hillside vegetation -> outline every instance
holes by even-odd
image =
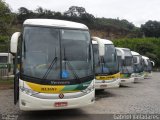
[[[86,8],[76,6],[72,6],[67,10],[62,13],[57,11],[50,10],[39,7],[38,8],[34,10],[30,10],[24,7],[19,8],[17,13],[13,13],[10,9],[8,4],[3,0],[0,0],[0,52],[8,52],[9,50],[9,38],[10,40],[12,34],[16,31],[21,31],[23,22],[27,19],[35,18],[39,18],[44,19],[42,18],[53,19],[57,19],[73,21],[82,23],[88,26],[90,30],[92,36],[97,36],[99,37],[108,39],[113,40],[117,47],[118,46],[123,47],[127,47],[131,49],[149,57],[155,61],[156,61],[156,67],[160,67],[160,55],[159,53],[160,49],[159,44],[160,46],[160,22],[156,21],[149,21],[147,22],[139,28],[137,27],[132,23],[124,19],[119,20],[121,19],[101,18],[97,18],[93,15],[89,13],[84,9]]]
[[[160,38],[125,38],[123,39],[117,39],[113,41],[115,45],[115,46],[129,48],[133,51],[135,51],[141,54],[142,55],[147,56],[156,63],[156,67],[160,66]]]

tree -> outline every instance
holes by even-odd
[[[95,17],[93,15],[86,12],[85,8],[76,6],[71,6],[68,11],[67,10],[64,14],[64,17],[72,21],[74,21],[78,22],[83,23],[90,27],[94,27],[93,26],[95,19]]]
[[[29,14],[30,11],[26,8],[24,7],[20,7],[18,11],[19,11],[19,14]]]
[[[75,16],[76,17],[80,17],[84,14],[86,14],[86,12],[85,8],[76,6],[71,6],[68,11],[65,12],[64,15],[71,16],[71,17]]]
[[[17,18],[19,23],[22,24],[24,21],[25,20],[30,17],[30,15],[31,11],[24,7],[20,7],[18,10],[18,14]]]
[[[44,9],[42,7],[38,7],[36,10],[39,14],[43,14],[44,13]]]
[[[141,25],[141,30],[144,34],[146,37],[160,37],[160,22],[156,21],[151,21],[151,20],[147,22],[143,25]]]
[[[59,12],[54,12],[54,18],[59,19],[63,18],[62,17],[62,14]]]
[[[8,35],[9,33],[9,31],[13,21],[13,15],[11,13],[11,9],[10,11],[9,7],[4,1],[0,0],[0,35]]]

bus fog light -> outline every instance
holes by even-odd
[[[21,103],[23,106],[26,106],[26,102],[22,100]]]
[[[136,74],[132,73],[134,74],[131,74],[131,77],[136,77]]]
[[[22,87],[20,87],[20,90],[28,95],[33,95],[39,93],[37,92],[36,92],[30,89]]]

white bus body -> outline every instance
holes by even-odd
[[[91,40],[88,28],[84,25],[79,23],[66,21],[62,20],[46,19],[29,19],[24,22],[23,27],[24,25],[23,34],[17,32],[12,35],[11,42],[11,51],[15,56],[15,66],[20,65],[20,68],[16,68],[16,73],[14,81],[14,101],[15,105],[19,99],[19,106],[21,110],[29,111],[36,110],[46,110],[63,109],[78,108],[84,106],[89,105],[94,103],[95,95],[93,61],[93,56]],[[17,58],[20,58],[19,63]]]
[[[114,46],[112,42],[110,40],[102,39],[98,38],[100,39],[97,43],[97,39],[93,39],[95,38],[93,36],[92,41],[94,54],[95,66],[95,89],[100,89],[115,88],[119,87],[120,83],[120,75],[118,67],[118,60],[116,55],[116,51]],[[104,55],[99,54],[102,50],[99,49],[104,49]],[[100,43],[105,45],[101,45],[103,47],[100,47]],[[98,69],[104,69],[104,71],[100,70]],[[105,71],[105,69],[108,69],[108,71]],[[105,61],[100,61],[103,59]],[[104,66],[100,66],[103,64],[104,64]]]
[[[145,79],[153,77],[152,76],[152,64],[149,58],[145,56],[142,56],[142,58],[144,61],[144,77]]]
[[[142,56],[138,53],[134,51],[131,51],[132,57],[133,55],[134,67],[134,74],[133,72],[132,77],[134,77],[134,82],[137,82],[139,80],[144,79],[143,65],[143,61]]]
[[[133,55],[132,57],[130,49],[126,48],[122,48],[116,47],[118,59],[119,61],[119,67],[120,71],[121,83],[119,84],[123,85],[131,83],[135,82],[134,81],[134,77],[132,77],[133,69]]]

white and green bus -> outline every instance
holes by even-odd
[[[120,73],[121,83],[119,84],[123,85],[131,83],[135,82],[134,81],[134,77],[132,77],[132,73],[134,72],[133,69],[133,57],[130,50],[131,49],[125,48],[116,47],[117,54],[118,58],[119,66]]]
[[[153,63],[148,57],[144,56],[142,56],[142,58],[144,62],[144,78],[151,78],[152,76],[152,70],[153,64],[152,66]]]
[[[92,45],[89,31],[87,27],[83,24],[67,21],[62,20],[46,19],[26,19],[23,24],[23,31],[14,33],[11,38],[10,48],[11,52],[15,57],[15,68],[16,72],[14,80],[14,101],[15,105],[19,99],[19,106],[21,110],[29,111],[32,110],[43,110],[64,109],[77,108],[88,105],[93,104],[95,100],[94,74]]]
[[[118,61],[115,47],[113,43],[109,40],[103,39],[101,39],[97,37],[92,37],[93,50],[94,54],[95,66],[95,89],[102,90],[108,88],[114,88],[119,87],[120,83],[120,74],[118,66]]]
[[[132,77],[134,77],[134,82],[137,82],[139,80],[144,79],[144,66],[143,68],[144,65],[142,57],[143,56],[138,53],[134,51],[131,51],[132,57],[133,55],[134,69],[134,74],[133,72]]]

